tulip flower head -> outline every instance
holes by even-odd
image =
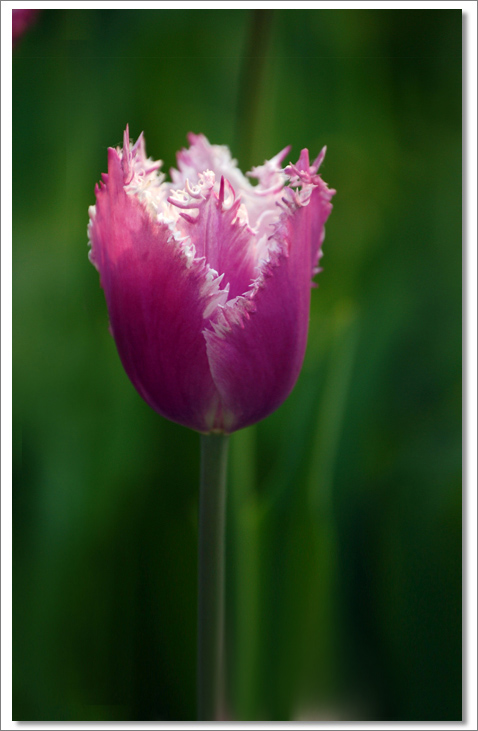
[[[171,170],[172,183],[160,171],[162,163],[147,159],[143,135],[131,146],[127,127],[122,148],[108,149],[108,173],[96,189],[96,204],[89,209],[90,258],[100,274],[109,313],[111,328],[123,366],[137,391],[152,408],[170,420],[202,432],[232,432],[265,418],[285,400],[298,378],[306,347],[312,276],[317,272],[326,221],[330,213],[333,192],[317,173],[326,149],[310,165],[308,151],[302,150],[298,163],[280,167],[290,147],[247,174],[259,181],[255,186],[238,168],[227,147],[211,145],[203,135],[188,135],[190,147],[177,153],[177,169]]]

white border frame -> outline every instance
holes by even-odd
[[[121,2],[121,9],[168,8],[198,8],[229,9],[262,7],[304,9],[314,5],[323,9],[462,9],[464,16],[464,107],[464,215],[463,222],[464,238],[463,291],[465,345],[463,350],[464,370],[463,424],[465,428],[463,525],[464,529],[464,604],[464,721],[460,723],[379,722],[375,723],[326,723],[329,729],[442,729],[477,729],[477,576],[477,460],[476,456],[477,430],[477,228],[476,210],[477,190],[477,6],[474,1],[450,2],[441,1],[397,2],[292,2],[245,2]],[[12,477],[12,370],[11,365],[12,343],[12,253],[11,188],[12,166],[11,142],[12,130],[12,88],[11,9],[17,8],[98,9],[118,8],[118,2],[86,2],[79,2],[9,2],[1,2],[2,89],[1,166],[2,197],[1,238],[1,326],[2,364],[1,379],[2,491],[1,495],[2,601],[1,631],[2,693],[1,729],[73,728],[114,729],[170,728],[185,729],[206,724],[186,723],[86,723],[12,722],[11,675],[12,659],[11,561]],[[237,723],[223,723],[224,728],[323,728],[325,724],[307,723],[243,724]]]

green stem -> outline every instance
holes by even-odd
[[[223,711],[224,651],[224,576],[225,554],[225,516],[228,437],[224,435],[201,435],[201,465],[199,523],[198,607],[197,707],[198,721],[215,721]]]
[[[257,128],[259,111],[264,85],[264,81],[272,28],[272,23],[274,11],[270,9],[253,9],[250,15],[250,23],[239,83],[239,87],[235,150],[241,165],[241,169],[248,169],[255,162],[253,147]]]

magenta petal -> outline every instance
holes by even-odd
[[[301,235],[300,227],[307,227],[310,232],[311,240],[311,253],[312,275],[315,275],[318,271],[317,266],[318,262],[322,255],[321,249],[325,235],[325,230],[324,226],[332,210],[331,198],[335,194],[335,190],[329,189],[322,179],[318,177],[317,187],[313,189],[309,205],[302,209],[303,213],[303,217],[298,217],[297,221],[292,221],[291,226],[296,226],[296,237]]]
[[[290,205],[289,213],[284,213],[274,236],[278,244],[278,252],[272,254],[271,261],[265,268],[252,295],[229,302],[224,306],[214,328],[205,332],[211,371],[223,402],[223,421],[225,431],[231,432],[259,421],[275,410],[290,393],[298,377],[305,352],[309,318],[311,262],[317,258],[323,235],[323,224],[330,211],[330,204],[320,187],[315,187],[307,205]]]
[[[168,225],[154,221],[147,209],[135,198],[125,191],[122,165],[118,153],[110,148],[108,152],[108,175],[102,187],[97,189],[97,203],[90,227],[92,246],[91,259],[100,271],[101,283],[105,292],[112,330],[123,366],[137,390],[150,406],[167,418],[196,430],[206,432],[215,427],[218,395],[210,373],[203,331],[207,323],[204,313],[214,298],[216,284],[207,279],[208,269],[204,262],[196,261],[174,237]]]
[[[198,174],[208,170],[214,172],[218,182],[222,175],[229,181],[237,192],[241,191],[244,187],[250,188],[249,184],[242,172],[238,169],[236,161],[232,159],[229,149],[225,146],[211,145],[203,135],[188,133],[188,140],[191,148],[181,150],[177,155],[178,170],[171,169],[172,180],[176,187],[183,187],[187,178],[193,184],[197,182]]]
[[[222,176],[219,190],[216,195],[213,186],[203,192],[200,198],[197,192],[195,197],[189,196],[189,201],[179,200],[173,196],[169,200],[183,210],[176,226],[181,233],[190,237],[194,243],[197,257],[204,257],[212,269],[224,275],[221,288],[229,287],[228,297],[233,298],[246,292],[257,274],[255,238],[253,232],[240,218],[240,199],[236,199],[231,185]]]

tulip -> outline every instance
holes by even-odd
[[[228,434],[265,418],[284,401],[298,378],[306,346],[312,276],[317,272],[326,221],[330,213],[332,192],[317,173],[326,149],[310,165],[308,151],[303,149],[297,163],[280,168],[289,147],[248,174],[259,181],[255,186],[241,173],[226,147],[211,145],[204,136],[189,134],[190,149],[179,152],[169,183],[160,171],[162,163],[147,159],[143,135],[131,146],[127,127],[122,148],[108,149],[108,172],[96,190],[96,205],[90,207],[89,238],[91,244],[90,259],[99,271],[106,298],[112,331],[122,363],[135,388],[148,404],[166,418],[201,432],[201,472],[199,501],[198,598],[198,721],[218,720],[224,712],[223,684],[224,660],[224,572],[226,477]]]
[[[265,418],[285,400],[297,380],[306,348],[312,276],[317,272],[326,221],[330,213],[333,192],[317,173],[326,149],[310,164],[308,151],[303,149],[297,163],[280,168],[289,147],[247,174],[259,181],[254,186],[238,168],[227,147],[211,145],[203,135],[188,135],[190,147],[177,153],[177,169],[172,169],[170,183],[160,171],[162,163],[147,159],[143,135],[131,146],[127,127],[122,148],[108,149],[108,173],[96,187],[96,205],[90,207],[89,238],[91,244],[90,259],[99,271],[109,313],[111,330],[124,368],[138,392],[151,407],[170,420],[203,433],[231,433]]]

